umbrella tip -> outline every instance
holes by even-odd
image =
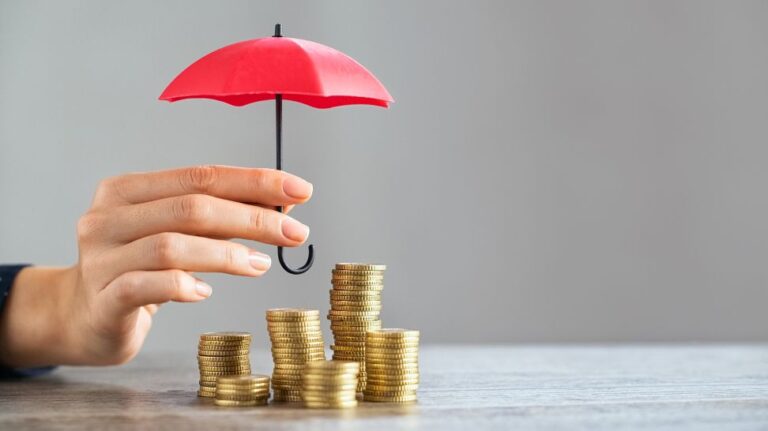
[[[279,23],[275,24],[275,28],[273,37],[282,37],[281,29],[281,25],[282,24]]]

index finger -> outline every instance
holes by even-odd
[[[312,184],[299,177],[283,171],[264,168],[249,168],[215,165],[203,165],[199,166],[152,172],[133,173],[106,179],[99,185],[93,204],[94,208],[142,203],[187,194],[206,194],[221,198],[240,202],[273,206],[284,206],[303,203],[311,197],[313,189]]]

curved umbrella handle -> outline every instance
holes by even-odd
[[[276,118],[276,166],[277,170],[282,170],[282,94],[275,94]],[[296,275],[305,273],[310,269],[314,261],[314,249],[311,243],[308,248],[308,258],[304,265],[296,269],[293,269],[288,266],[284,260],[282,246],[278,246],[278,259],[283,269],[288,273]],[[275,209],[279,212],[283,212],[283,206],[279,206]],[[279,27],[276,27],[276,34],[279,30]]]
[[[313,246],[311,243],[308,248],[308,257],[306,263],[297,269],[293,269],[288,267],[283,257],[283,246],[278,246],[278,259],[283,269],[288,273],[296,275],[304,273],[310,269],[313,264],[314,258],[314,251]]]

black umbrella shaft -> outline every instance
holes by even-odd
[[[282,94],[275,94],[276,120],[276,170],[282,170],[282,105]]]

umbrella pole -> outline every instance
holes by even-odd
[[[275,97],[276,121],[276,170],[282,170],[282,94],[276,94]],[[310,269],[313,264],[314,258],[314,251],[313,246],[311,243],[308,248],[308,257],[306,263],[302,266],[296,269],[291,268],[285,263],[283,255],[283,246],[278,246],[278,260],[284,270],[289,273],[296,275],[304,273]],[[283,213],[283,207],[278,205],[277,211]]]

